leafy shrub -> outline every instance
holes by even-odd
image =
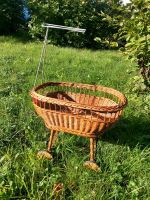
[[[128,55],[128,58],[137,63],[137,67],[139,68],[144,80],[144,84],[149,88],[150,88],[150,19],[150,14],[149,10],[150,0],[132,0],[130,1],[132,2],[125,7],[122,7],[124,6],[117,8],[122,11],[123,15],[113,15],[113,17],[111,17],[107,15],[104,20],[109,21],[109,23],[115,22],[113,23],[120,26],[117,36],[118,39],[127,41],[126,42],[125,47],[122,48],[123,52]]]

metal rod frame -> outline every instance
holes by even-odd
[[[74,32],[85,33],[86,29],[76,28],[72,27],[64,26],[53,24],[44,23],[43,25],[42,23],[42,27],[46,28],[46,31],[44,40],[42,49],[40,58],[37,68],[36,75],[34,83],[34,87],[35,87],[38,77],[38,75],[41,67],[42,73],[42,83],[44,78],[44,73],[42,63],[44,66],[44,61],[46,50],[46,46],[48,38],[48,34],[49,28],[55,29],[68,30]]]
[[[41,26],[44,27],[56,29],[67,30],[75,32],[78,32],[85,33],[86,29],[77,28],[65,26],[52,24],[45,23]]]

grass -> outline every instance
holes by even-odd
[[[1,76],[0,81],[0,111],[1,115],[0,122],[0,195],[1,199],[23,199],[40,200],[59,199],[92,200],[125,199],[142,199],[146,200],[150,199],[150,150],[149,146],[150,138],[150,120],[145,108],[144,100],[145,96],[127,95],[129,103],[122,118],[111,130],[107,131],[98,143],[97,161],[100,163],[102,170],[101,174],[83,168],[81,164],[88,159],[89,145],[89,140],[67,134],[60,133],[59,142],[54,149],[54,161],[38,160],[35,153],[40,149],[45,149],[49,133],[42,121],[34,112],[29,94],[29,90],[32,88],[35,77],[36,69],[41,49],[41,43],[37,42],[22,42],[10,37],[0,37],[0,72]],[[135,70],[135,66],[128,61],[117,51],[100,51],[80,50],[68,48],[64,48],[48,45],[46,59],[45,63],[47,80],[81,82],[108,86],[117,89],[122,92],[126,92],[128,86],[128,80],[132,75],[126,72]],[[53,194],[54,185],[58,183],[63,183],[63,190],[57,195]],[[41,80],[39,75],[38,82]]]

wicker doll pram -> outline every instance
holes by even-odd
[[[96,163],[96,146],[98,139],[104,132],[104,131],[110,127],[118,120],[122,113],[122,111],[127,102],[126,97],[121,93],[114,89],[102,86],[91,85],[87,84],[76,83],[62,82],[46,82],[32,89],[30,94],[31,94],[34,107],[37,113],[44,121],[47,128],[51,130],[50,138],[48,143],[48,147],[47,151],[39,151],[38,156],[46,157],[50,160],[52,158],[51,151],[54,144],[57,138],[59,131],[66,133],[74,134],[82,137],[86,137],[90,139],[90,160],[84,163],[84,165],[95,170],[99,170],[99,167]]]

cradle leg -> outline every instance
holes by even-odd
[[[48,152],[51,152],[51,150],[58,138],[58,131],[51,130],[50,132],[51,132],[49,139],[48,146],[48,150],[47,148]]]
[[[97,140],[94,138],[90,138],[90,160],[91,162],[95,162],[96,152]]]
[[[96,152],[97,142],[97,138],[90,138],[90,161],[86,161],[84,164],[84,166],[88,168],[96,171],[100,171],[100,167],[96,164]]]
[[[51,154],[51,151],[54,144],[57,139],[58,135],[58,131],[51,130],[51,133],[49,139],[48,145],[48,149],[43,151],[39,151],[37,154],[37,157],[40,158],[45,158],[51,160],[53,158]]]

